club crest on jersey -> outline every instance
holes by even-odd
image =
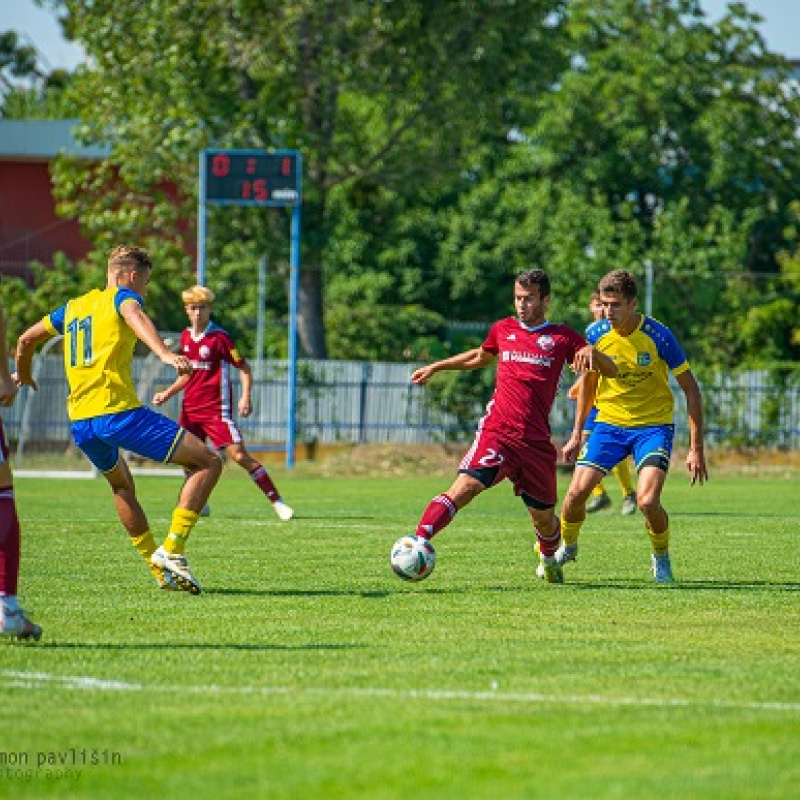
[[[540,348],[546,352],[552,350],[555,346],[555,342],[552,336],[546,334],[544,335],[540,335],[537,340],[537,343]]]
[[[646,352],[637,352],[637,362],[638,366],[650,366],[652,359],[650,353]]]
[[[210,355],[210,349],[205,345],[201,345],[199,351],[199,355],[201,359],[207,359]]]

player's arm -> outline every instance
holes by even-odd
[[[138,303],[132,299],[123,301],[119,308],[119,313],[141,341],[164,363],[174,367],[180,375],[189,375],[193,372],[189,359],[182,355],[174,353],[169,350],[159,335],[153,323]]]
[[[172,397],[180,393],[185,387],[189,381],[191,376],[187,374],[183,374],[178,376],[176,380],[168,388],[156,393],[153,397],[152,402],[156,405],[160,405],[166,402]]]
[[[243,361],[239,366],[241,376],[242,394],[238,403],[238,409],[241,416],[248,417],[252,412],[252,403],[251,399],[252,393],[252,371],[247,361]]]
[[[576,408],[573,429],[569,438],[562,449],[562,459],[569,464],[575,460],[582,444],[582,434],[586,420],[594,404],[599,376],[598,372],[585,372],[575,384],[578,388]]]
[[[37,347],[57,335],[42,319],[22,333],[17,342],[15,355],[16,369],[14,377],[17,386],[27,385],[34,389],[38,388],[32,374],[32,359]]]
[[[581,374],[570,387],[567,394],[567,398],[571,400],[577,400],[579,395],[580,385],[583,376]]]
[[[676,380],[683,391],[686,398],[690,438],[690,446],[686,461],[687,467],[690,473],[692,486],[698,481],[701,485],[708,479],[708,475],[704,452],[703,417],[701,392],[692,371],[688,369],[675,376]]]
[[[8,354],[6,338],[7,331],[2,306],[0,304],[0,406],[10,406],[13,402],[18,390],[17,386],[12,379],[8,364]]]
[[[446,359],[422,367],[414,371],[411,376],[411,383],[419,385],[423,385],[437,372],[449,370],[465,371],[483,367],[492,362],[495,357],[492,353],[480,347],[466,351]]]

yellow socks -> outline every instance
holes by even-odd
[[[160,585],[163,582],[162,570],[150,563],[150,558],[156,549],[156,544],[153,535],[149,529],[145,533],[137,537],[130,537],[131,543],[148,564],[151,572]]]
[[[199,518],[199,514],[188,509],[178,507],[173,510],[171,525],[163,546],[168,553],[179,554],[183,554],[186,541]]]
[[[145,560],[149,563],[151,556],[156,549],[156,545],[153,535],[149,529],[145,533],[137,537],[130,537],[130,541],[134,547]]]
[[[633,493],[634,489],[632,483],[628,458],[624,458],[614,469],[613,472],[621,487],[623,492],[623,496],[627,496]]]
[[[561,533],[564,544],[568,546],[574,546],[577,542],[578,538],[583,522],[567,522],[562,516],[560,521],[561,523]]]
[[[591,496],[596,497],[602,497],[606,495],[606,492],[604,488],[602,483],[600,483],[591,491]]]
[[[667,527],[663,532],[657,533],[648,528],[647,529],[651,541],[653,553],[658,556],[664,555],[668,551],[669,541],[669,528]]]

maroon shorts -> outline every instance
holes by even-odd
[[[460,463],[459,472],[472,474],[480,480],[487,479],[492,486],[507,478],[513,485],[516,496],[525,495],[543,506],[553,506],[557,501],[556,472],[557,452],[550,439],[525,442],[502,437],[495,432],[479,430],[471,447]]]
[[[236,424],[232,419],[219,416],[215,417],[194,415],[182,411],[180,417],[180,425],[203,441],[209,440],[215,449],[220,449],[242,441],[242,436]]]

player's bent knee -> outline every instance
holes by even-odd
[[[585,505],[594,487],[588,486],[586,487],[570,487],[567,492],[564,499],[564,506],[570,508],[574,506],[581,506]]]
[[[642,496],[637,496],[637,506],[643,515],[648,518],[652,515],[659,513],[662,509],[660,498],[654,495],[646,495]]]

